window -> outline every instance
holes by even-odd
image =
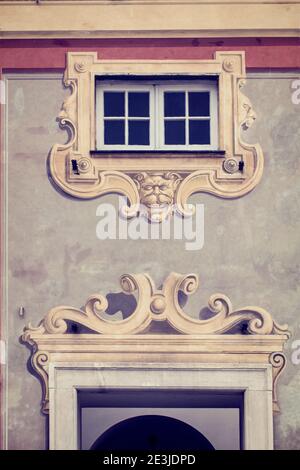
[[[49,171],[52,181],[65,193],[81,199],[95,198],[112,192],[127,196],[129,206],[138,207],[144,196],[144,189],[136,177],[141,173],[150,178],[155,172],[165,176],[167,172],[180,175],[169,206],[175,206],[183,213],[189,197],[196,192],[204,192],[223,198],[234,198],[242,196],[251,191],[259,182],[263,172],[263,153],[259,144],[244,143],[240,130],[251,126],[256,116],[250,101],[241,90],[246,81],[245,66],[245,53],[241,51],[215,51],[213,59],[167,60],[105,60],[98,58],[96,52],[68,52],[64,80],[65,85],[70,88],[71,94],[66,96],[59,114],[60,125],[68,130],[70,140],[65,144],[54,143],[49,156]]]
[[[97,150],[218,150],[218,111],[217,82],[213,80],[201,80],[191,82],[170,80],[151,82],[153,83],[140,81],[130,82],[112,80],[110,82],[98,80],[96,90],[96,120]]]

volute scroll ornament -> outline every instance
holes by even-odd
[[[289,336],[288,325],[279,325],[273,319],[270,313],[261,307],[251,306],[235,309],[226,295],[218,293],[210,296],[208,302],[209,318],[205,319],[192,317],[182,306],[179,297],[193,295],[199,287],[199,280],[197,274],[185,274],[171,273],[158,290],[149,274],[125,274],[119,279],[123,293],[136,297],[136,305],[133,312],[126,318],[116,321],[104,315],[108,308],[108,299],[99,293],[91,295],[82,309],[66,306],[53,307],[45,316],[37,327],[28,326],[24,329],[22,340],[29,345],[32,351],[31,362],[33,368],[41,379],[43,395],[42,408],[44,412],[48,411],[49,392],[48,381],[49,368],[52,362],[62,361],[101,362],[108,357],[118,361],[135,359],[147,357],[148,361],[163,361],[182,354],[186,361],[189,356],[200,363],[220,363],[226,365],[249,363],[268,364],[273,370],[273,400],[274,412],[279,410],[276,392],[276,383],[285,363],[283,347]],[[168,326],[168,333],[153,333],[153,329],[160,321]],[[73,333],[69,326],[74,323],[84,328],[88,333]]]
[[[157,314],[163,314],[163,318],[173,327],[176,332],[183,334],[224,334],[241,325],[247,325],[248,334],[262,335],[281,334],[288,334],[288,325],[278,325],[272,318],[269,312],[262,308],[250,306],[234,310],[230,300],[226,295],[218,293],[210,296],[208,300],[208,308],[213,315],[208,319],[203,320],[198,318],[194,318],[183,310],[179,302],[179,293],[182,292],[188,296],[195,293],[199,284],[198,276],[194,274],[182,275],[175,273],[171,273],[164,282],[162,288],[157,290],[151,277],[146,274],[138,274],[134,275],[124,274],[121,278],[120,282],[123,292],[127,294],[136,293],[137,305],[133,313],[124,320],[109,320],[101,316],[108,307],[107,299],[98,293],[90,296],[82,310],[71,307],[62,306],[51,309],[36,329],[30,325],[26,328],[23,337],[27,342],[30,338],[32,332],[42,334],[66,334],[68,327],[68,322],[78,323],[96,333],[116,335],[143,333],[151,323],[158,320]]]
[[[56,144],[52,147],[49,158],[49,170],[52,180],[61,190],[77,198],[89,199],[110,193],[115,193],[126,196],[129,208],[123,210],[129,218],[134,216],[139,212],[130,208],[146,203],[150,221],[161,221],[172,213],[172,205],[176,206],[182,215],[191,214],[188,208],[188,199],[192,194],[202,192],[229,199],[243,196],[253,190],[260,180],[263,172],[263,155],[259,143],[251,144],[243,142],[241,132],[251,126],[256,117],[250,101],[241,91],[246,79],[245,66],[245,55],[243,51],[217,51],[212,60],[145,61],[113,61],[98,59],[97,54],[93,52],[68,52],[64,80],[65,85],[71,89],[71,93],[64,101],[59,117],[60,125],[69,131],[69,140],[67,144]],[[96,128],[99,124],[99,119],[96,115],[95,102],[95,77],[128,76],[135,80],[140,74],[142,69],[144,75],[170,77],[178,76],[182,77],[211,75],[218,78],[218,149],[210,152],[204,151],[172,152],[158,151],[138,152],[138,158],[129,152],[100,152],[96,148]],[[168,188],[156,198],[145,191],[145,180],[154,180],[148,187],[157,188],[155,181],[162,179]],[[163,198],[166,211],[160,211]],[[154,215],[152,220],[151,209]]]

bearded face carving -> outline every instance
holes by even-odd
[[[174,202],[174,198],[175,192],[182,178],[177,173],[169,172],[163,173],[153,172],[149,173],[143,172],[138,174],[133,178],[138,187],[140,198],[140,203],[145,206],[150,214],[151,221],[160,221],[168,215],[172,210],[172,206]]]

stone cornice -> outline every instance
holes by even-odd
[[[224,0],[200,2],[200,1],[181,2],[177,0],[138,0],[112,1],[105,0],[89,1],[55,1],[51,0],[27,1],[5,1],[0,4],[0,38],[51,38],[55,37],[74,38],[87,37],[91,38],[112,37],[235,37],[275,36],[299,37],[300,23],[300,6],[299,1],[292,0],[288,2],[248,0],[244,1],[233,0],[229,2]],[[168,13],[172,7],[172,16]]]

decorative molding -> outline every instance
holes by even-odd
[[[178,173],[172,172],[141,172],[133,176],[133,179],[136,184],[139,193],[140,203],[147,209],[148,215],[148,219],[152,221],[159,222],[168,217],[173,209],[175,202],[176,189],[183,179]]]
[[[228,158],[223,162],[223,166],[225,171],[231,174],[236,173],[234,172],[238,171],[239,167],[238,161],[234,158]]]
[[[125,320],[116,321],[101,317],[108,307],[107,298],[99,294],[95,294],[89,297],[83,310],[62,306],[51,309],[36,329],[30,325],[26,328],[23,338],[27,341],[32,332],[43,334],[65,334],[68,327],[68,322],[75,322],[89,329],[95,333],[113,335],[136,334],[145,332],[152,322],[161,321],[167,321],[176,332],[184,334],[222,334],[230,332],[234,328],[246,323],[248,334],[268,335],[273,334],[287,334],[288,330],[287,325],[280,326],[272,318],[271,314],[262,308],[249,306],[235,311],[228,297],[223,294],[213,294],[208,301],[208,308],[212,316],[206,320],[195,319],[181,308],[178,298],[180,291],[189,296],[194,294],[199,284],[197,275],[193,274],[183,275],[172,272],[165,281],[161,289],[157,290],[150,276],[146,274],[139,274],[133,275],[127,274],[121,275],[120,284],[123,292],[127,294],[137,293],[137,305],[135,311]]]
[[[108,4],[113,0],[1,0],[4,5],[11,5],[15,4],[22,5],[36,4],[38,3],[42,4],[57,5],[66,5],[70,4],[75,5],[76,3],[81,4],[85,4],[89,5],[94,4],[98,5],[103,4]],[[253,3],[258,4],[267,4],[265,3],[278,4],[287,3],[291,4],[295,3],[299,3],[299,0],[289,0],[285,2],[281,0],[231,0],[230,3],[237,4],[249,4]],[[114,0],[113,1],[114,4],[135,4],[139,5],[148,4],[153,4],[153,0]],[[194,0],[190,3],[197,4],[227,4],[228,0]],[[166,4],[168,5],[173,4],[182,4],[185,0],[154,0],[158,4]]]
[[[299,33],[299,0],[282,1],[278,0],[205,0],[195,0],[188,2],[181,0],[78,0],[39,0],[38,4],[36,0],[1,0],[0,37],[7,38],[71,38],[144,37],[148,38],[209,37],[215,38],[230,37],[297,37]]]
[[[198,277],[194,274],[183,275],[172,272],[165,281],[160,289],[156,289],[152,280],[148,274],[122,275],[120,281],[123,292],[127,294],[136,294],[137,305],[133,313],[124,320],[115,321],[102,316],[108,306],[107,298],[97,293],[89,297],[83,309],[64,306],[52,308],[36,328],[29,325],[24,330],[22,340],[32,347],[31,364],[40,377],[43,385],[43,410],[47,412],[48,406],[48,367],[51,361],[69,361],[78,360],[93,362],[105,360],[103,352],[107,353],[107,360],[131,360],[129,355],[136,354],[134,360],[138,360],[138,353],[149,356],[153,362],[171,354],[194,355],[190,359],[205,363],[217,362],[225,363],[241,363],[245,362],[270,364],[273,369],[273,397],[274,411],[279,410],[275,386],[284,365],[283,345],[289,336],[287,325],[280,326],[272,318],[271,314],[261,307],[249,306],[234,310],[228,297],[223,294],[212,295],[208,301],[209,319],[194,319],[182,309],[179,300],[179,294],[192,295],[198,289]],[[152,334],[151,328],[155,322],[167,322],[172,330],[169,334]],[[91,334],[70,334],[68,328],[69,323],[75,323],[89,329]]]
[[[277,383],[279,376],[284,368],[286,364],[286,359],[285,355],[281,352],[272,352],[269,359],[271,366],[272,364],[273,380],[273,387],[272,392],[273,404],[273,408],[274,412],[280,412],[277,393]]]
[[[174,204],[181,214],[185,215],[189,197],[195,192],[204,192],[223,198],[235,198],[248,194],[258,183],[263,173],[263,154],[259,144],[251,145],[242,141],[241,130],[250,127],[256,117],[249,99],[240,91],[245,82],[245,61],[244,52],[216,52],[214,60],[158,61],[153,60],[143,61],[110,61],[98,59],[96,53],[68,52],[64,82],[71,92],[64,102],[59,117],[60,126],[68,130],[70,137],[68,143],[54,145],[49,156],[49,167],[52,178],[58,187],[68,194],[81,199],[93,198],[109,193],[116,193],[125,195],[134,210],[127,209],[127,213],[133,216],[137,213],[140,202],[146,198],[148,208],[150,199],[145,194],[141,179],[154,180],[159,177],[168,181],[168,192],[173,187],[167,198],[169,205]],[[139,152],[138,157],[128,152],[95,152],[95,77],[114,74],[138,76],[142,70],[144,75],[169,75],[192,76],[214,75],[219,77],[219,152],[167,152]],[[76,160],[76,171],[74,171],[74,160]],[[234,160],[237,165],[229,166]]]
[[[78,393],[88,391],[89,395],[100,398],[93,405],[98,406],[104,393],[109,397],[111,391],[123,390],[129,397],[132,391],[142,393],[146,391],[154,394],[164,391],[173,395],[178,392],[188,400],[192,390],[195,397],[208,392],[215,396],[225,394],[234,394],[238,391],[242,393],[244,405],[241,410],[242,425],[240,446],[244,450],[273,450],[273,441],[272,386],[272,367],[268,364],[239,363],[231,364],[196,362],[194,356],[199,356],[191,353],[187,358],[179,352],[179,346],[177,342],[177,350],[167,358],[162,355],[159,362],[146,359],[143,351],[136,351],[137,361],[112,363],[107,360],[99,363],[65,362],[54,363],[49,367],[50,407],[49,432],[49,446],[51,450],[75,450],[80,449],[80,426],[78,426]],[[157,349],[158,340],[166,342],[166,337],[158,338],[150,345]],[[124,349],[123,342],[119,347]]]

